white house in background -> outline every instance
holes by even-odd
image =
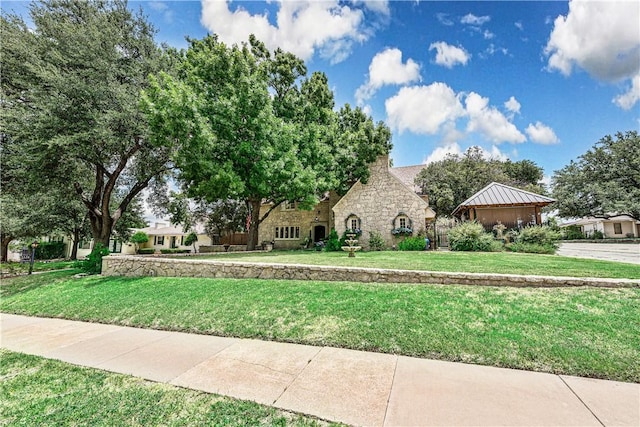
[[[165,249],[181,249],[193,251],[193,245],[186,246],[184,242],[187,236],[191,232],[185,232],[181,226],[175,226],[165,223],[155,223],[153,226],[139,229],[132,229],[133,233],[140,231],[144,232],[149,236],[149,240],[146,244],[141,244],[139,248],[152,248],[158,251]],[[211,238],[205,232],[203,226],[199,225],[195,229],[198,239],[195,245],[197,249],[202,245],[212,245]],[[131,254],[136,251],[134,246]]]
[[[601,232],[605,238],[611,238],[640,237],[640,222],[628,215],[618,215],[605,218],[587,217],[564,223],[560,227],[579,226],[582,233],[588,237],[597,231]]]

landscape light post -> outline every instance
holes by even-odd
[[[35,240],[34,240],[31,245],[31,253],[29,270],[28,275],[32,274],[35,256],[35,252],[37,247],[38,247],[38,242]]]

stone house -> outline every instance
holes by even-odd
[[[362,232],[358,243],[367,249],[371,231],[379,232],[388,248],[398,243],[401,237],[396,237],[391,231],[395,229],[412,229],[414,234],[418,231],[426,228],[427,223],[435,218],[435,213],[429,206],[427,197],[418,194],[412,181],[424,165],[401,168],[389,168],[389,156],[381,156],[370,167],[370,177],[366,185],[357,181],[342,198],[334,192],[330,192],[310,211],[301,210],[292,202],[285,203],[273,210],[260,226],[259,242],[274,242],[275,249],[288,248],[298,248],[306,242],[316,242],[326,239],[331,229],[335,229],[340,236],[347,229],[358,229]],[[265,204],[260,211],[262,215],[273,206]]]

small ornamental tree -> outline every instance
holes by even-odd
[[[139,245],[142,244],[146,243],[149,241],[149,237],[146,232],[138,231],[129,238],[130,242],[135,244],[136,253],[138,253],[139,249]]]
[[[186,246],[193,245],[194,253],[198,252],[197,251],[195,244],[197,242],[198,238],[196,233],[195,232],[191,232],[185,237],[184,244]]]

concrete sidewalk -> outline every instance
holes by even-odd
[[[198,335],[72,321],[0,314],[2,348],[126,374],[185,387],[253,401],[348,424],[372,426],[482,425],[615,426],[640,426],[640,384],[625,383],[414,358],[333,348]]]

